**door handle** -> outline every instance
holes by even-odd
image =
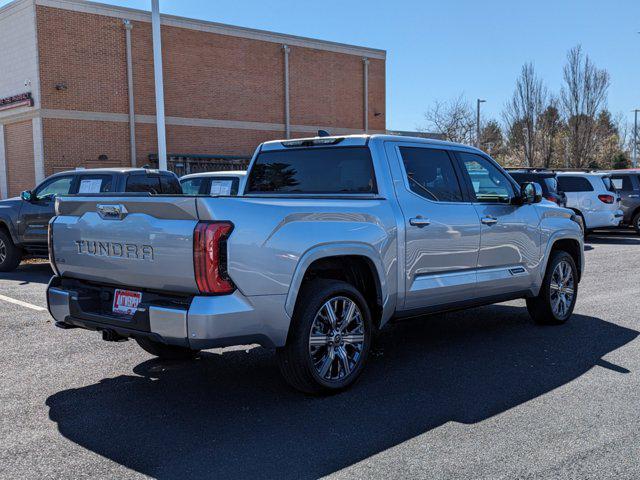
[[[485,224],[486,225],[493,225],[497,223],[498,222],[497,218],[489,216],[488,216],[481,218],[481,223]]]
[[[419,227],[421,228],[430,225],[431,221],[421,216],[416,216],[418,217],[411,218],[409,221],[410,225]]]
[[[627,196],[630,198],[639,198],[640,196],[640,195],[636,194],[631,194]]]

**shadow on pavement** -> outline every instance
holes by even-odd
[[[629,370],[601,359],[638,336],[638,332],[592,317],[577,315],[565,326],[543,327],[532,324],[525,308],[497,305],[459,313],[425,318],[391,325],[383,334],[362,379],[348,392],[326,398],[307,397],[289,389],[280,379],[272,354],[262,349],[221,354],[204,353],[200,359],[189,363],[171,363],[151,360],[134,367],[134,374],[105,379],[97,384],[56,393],[47,399],[51,417],[66,438],[96,453],[151,477],[169,479],[191,477],[230,478],[315,478],[341,469],[448,422],[475,423],[508,410],[571,381],[593,368],[608,368],[623,376]]]
[[[22,263],[14,272],[6,272],[0,273],[0,280],[9,280],[20,281],[22,285],[33,283],[47,284],[52,276],[53,273],[48,262],[40,262],[36,263]]]
[[[640,245],[640,235],[636,234],[634,230],[630,229],[627,230],[623,229],[618,230],[596,230],[587,237],[586,242],[588,244],[625,245]]]

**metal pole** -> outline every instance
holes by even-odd
[[[481,103],[487,102],[485,101],[487,100],[477,99],[477,108],[476,129],[476,147],[480,149],[480,133],[481,135],[480,128],[480,107]]]
[[[369,110],[368,106],[369,88],[369,60],[366,56],[363,59],[364,76],[363,97],[364,109],[363,110],[364,120],[364,132],[367,133],[369,129]]]
[[[285,106],[285,136],[288,140],[291,136],[290,117],[290,105],[289,82],[289,57],[290,47],[286,45],[283,45],[284,59],[284,74]]]
[[[132,167],[136,167],[136,145],[135,122],[135,107],[134,102],[133,79],[132,59],[131,42],[131,35],[132,25],[129,20],[124,20],[126,39],[126,50],[127,72],[128,92],[129,114],[130,146],[130,162]]]
[[[634,138],[633,145],[633,167],[637,169],[637,149],[638,139],[637,135],[638,125],[638,115],[639,109],[635,109],[634,112],[634,131],[633,140]]]
[[[152,30],[155,86],[156,108],[157,140],[158,144],[158,164],[160,170],[167,170],[166,134],[165,125],[164,94],[163,77],[162,56],[159,0],[152,0]]]

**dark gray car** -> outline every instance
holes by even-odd
[[[639,235],[640,233],[640,169],[633,169],[631,170],[616,170],[610,172],[612,182],[621,197],[621,208],[624,214],[622,226],[630,226],[634,228]]]
[[[46,257],[48,253],[47,233],[49,220],[55,215],[55,200],[57,196],[73,194],[110,194],[122,192],[132,192],[158,194],[181,194],[182,192],[177,176],[170,172],[162,172],[157,170],[125,168],[113,169],[88,169],[62,172],[49,177],[31,191],[22,192],[21,197],[12,198],[0,202],[0,272],[12,271],[17,267],[22,259],[28,257]]]

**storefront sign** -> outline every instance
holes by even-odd
[[[27,92],[4,98],[0,98],[0,111],[6,110],[23,106],[28,106],[30,107],[34,105],[34,103],[31,92]]]

